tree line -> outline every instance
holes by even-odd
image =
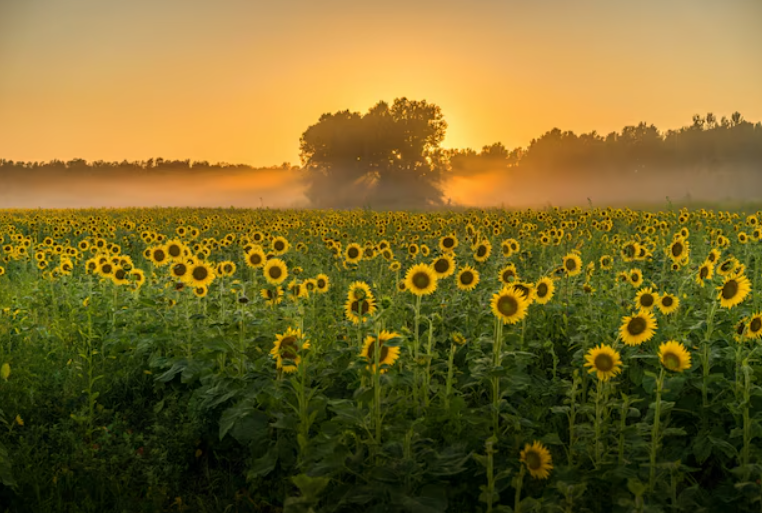
[[[397,98],[393,103],[379,102],[364,114],[347,110],[323,114],[316,123],[305,130],[300,139],[300,167],[288,163],[259,169],[245,164],[211,163],[205,161],[151,159],[143,161],[88,162],[82,159],[22,162],[0,159],[0,182],[31,173],[79,176],[114,174],[124,176],[233,171],[297,171],[311,206],[321,208],[351,208],[355,207],[394,208],[438,207],[448,204],[444,189],[448,179],[458,176],[477,177],[487,174],[510,177],[516,185],[546,181],[583,183],[594,180],[644,181],[649,178],[670,176],[682,180],[696,180],[709,176],[736,181],[745,187],[762,185],[762,122],[750,123],[738,112],[718,119],[713,113],[693,116],[691,123],[678,129],[664,131],[644,122],[604,135],[594,132],[579,134],[554,128],[532,140],[528,146],[509,149],[499,142],[483,146],[481,150],[441,148],[448,127],[441,109],[430,102]]]

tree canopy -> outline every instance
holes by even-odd
[[[306,172],[307,188],[306,195],[313,206],[339,208],[368,206],[376,208],[408,208],[414,206],[434,206],[442,204],[444,197],[442,186],[446,170],[446,155],[440,146],[447,128],[440,107],[426,102],[398,98],[391,105],[382,101],[375,105],[365,115],[347,110],[321,116],[318,122],[303,133],[300,143],[300,157]]]

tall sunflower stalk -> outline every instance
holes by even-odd
[[[714,326],[714,319],[718,305],[718,301],[713,301],[709,313],[707,320],[707,327],[706,332],[699,356],[702,369],[702,384],[701,388],[702,394],[702,405],[705,410],[708,406],[708,391],[709,375],[711,367],[710,362],[710,352],[711,338]]]
[[[656,470],[656,459],[660,438],[659,434],[660,426],[661,404],[661,398],[665,373],[662,367],[656,381],[654,416],[651,435],[649,467],[649,491],[653,492],[655,484]]]

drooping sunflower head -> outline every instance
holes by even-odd
[[[651,311],[641,310],[634,315],[624,317],[620,329],[620,336],[625,344],[632,346],[639,345],[646,341],[650,340],[653,336],[657,327],[656,319]]]
[[[702,263],[697,272],[696,278],[696,282],[703,288],[705,281],[711,280],[714,274],[714,264],[707,260]]]
[[[377,310],[375,298],[371,295],[362,299],[358,299],[348,298],[344,305],[345,315],[353,324],[361,324],[376,313]]]
[[[260,290],[260,296],[265,300],[266,304],[272,306],[282,303],[283,291],[282,287],[275,286],[273,287],[265,288]]]
[[[352,300],[361,300],[369,297],[372,298],[373,296],[370,286],[366,283],[361,281],[356,281],[351,283],[348,290],[348,298]]]
[[[546,479],[550,476],[550,472],[553,468],[551,453],[538,441],[534,441],[533,444],[526,444],[520,455],[520,459],[521,463],[525,464],[527,470],[533,478],[540,479]]]
[[[658,354],[661,364],[667,369],[674,372],[681,372],[691,368],[691,357],[690,353],[684,345],[673,340],[660,344]]]
[[[276,360],[276,368],[284,372],[289,373],[295,372],[302,360],[301,353],[310,348],[310,343],[305,339],[303,334],[300,329],[294,329],[289,327],[285,333],[281,334],[276,334],[276,339],[270,353]]]
[[[724,308],[731,308],[741,303],[749,294],[751,290],[751,284],[748,278],[741,274],[731,274],[726,276],[723,284],[716,289],[719,291],[717,297],[720,301],[720,306]]]
[[[607,381],[621,372],[622,368],[622,362],[619,352],[609,345],[602,344],[589,350],[585,356],[585,366],[589,368],[589,373],[596,373],[597,378],[603,381]]]
[[[434,292],[437,287],[437,279],[435,271],[428,264],[417,264],[410,268],[405,275],[405,279],[406,289],[418,296],[428,295]]]
[[[385,373],[389,367],[393,365],[399,357],[400,348],[394,344],[401,338],[400,334],[384,330],[379,333],[377,338],[373,336],[366,337],[360,356],[364,358],[370,363],[365,367],[373,372],[379,369],[381,373]],[[378,357],[378,367],[376,365],[376,357]]]
[[[523,319],[526,315],[529,302],[513,287],[505,287],[500,291],[492,296],[491,307],[493,314],[501,320],[505,324],[513,324]]]

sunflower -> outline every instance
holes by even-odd
[[[208,287],[211,282],[213,282],[216,277],[212,267],[203,262],[196,262],[188,267],[188,272],[185,276],[185,280],[187,284],[195,288],[204,287]]]
[[[714,274],[714,266],[709,260],[705,260],[701,265],[698,270],[696,277],[696,281],[702,288],[704,285],[704,281],[711,280]]]
[[[330,278],[326,275],[321,273],[317,275],[315,279],[316,283],[316,289],[318,293],[325,293],[329,290],[330,284]]]
[[[459,243],[457,237],[453,234],[442,236],[439,241],[439,246],[442,251],[446,252],[450,252],[454,251],[457,247]]]
[[[513,324],[524,318],[526,315],[529,303],[518,290],[513,287],[505,287],[500,291],[492,296],[491,304],[491,308],[494,315],[503,321],[504,325],[508,323]]]
[[[711,262],[709,263],[715,264],[718,262],[721,255],[721,251],[719,249],[713,248],[709,253],[707,256],[706,261]]]
[[[635,300],[635,304],[636,308],[650,311],[658,302],[659,295],[653,291],[651,287],[649,287],[642,289],[636,294]]]
[[[400,349],[399,347],[387,345],[387,343],[392,340],[402,338],[398,333],[384,330],[379,333],[378,338],[378,361],[381,374],[386,372],[385,366],[390,366],[394,364],[399,357]],[[375,361],[376,343],[376,338],[372,336],[368,336],[365,340],[361,353],[361,357],[366,358],[370,364],[366,368],[374,372],[376,369]]]
[[[305,339],[300,329],[293,330],[290,326],[284,334],[276,334],[276,339],[270,354],[275,357],[277,369],[287,373],[295,372],[302,359],[299,352],[310,348],[310,343]]]
[[[688,258],[690,251],[689,241],[685,240],[680,237],[675,240],[671,243],[667,249],[667,254],[673,262],[680,262]]]
[[[623,318],[620,328],[620,335],[625,344],[632,346],[639,345],[646,341],[650,340],[653,336],[658,326],[655,317],[651,311],[641,310],[633,316],[628,316]]]
[[[628,282],[634,287],[638,287],[642,284],[643,278],[642,273],[640,269],[632,269],[629,273],[628,278]]]
[[[548,277],[544,277],[537,281],[534,288],[535,292],[535,302],[539,304],[545,304],[549,302],[552,298],[554,294],[555,287],[553,279]]]
[[[733,273],[736,268],[741,264],[736,258],[731,256],[725,260],[717,266],[716,270],[718,274],[724,277],[729,275]]]
[[[119,266],[115,266],[113,272],[110,276],[110,278],[114,284],[119,285],[127,285],[129,282],[128,276],[128,271]]]
[[[254,245],[245,255],[246,265],[251,268],[258,268],[264,266],[267,260],[264,250],[258,245]]]
[[[273,254],[279,256],[284,254],[288,251],[290,246],[288,240],[281,236],[277,236],[272,240],[271,245],[272,250]]]
[[[691,357],[690,353],[684,345],[673,340],[660,344],[658,354],[660,361],[664,367],[671,371],[680,372],[691,368]]]
[[[458,288],[463,291],[471,291],[479,284],[479,274],[477,270],[467,264],[457,273],[456,282]]]
[[[679,299],[675,296],[671,294],[664,294],[658,297],[657,306],[663,315],[668,315],[674,312],[678,309],[679,305]]]
[[[169,262],[169,256],[164,246],[156,246],[150,249],[149,258],[154,265],[158,267],[165,265]]]
[[[534,302],[535,296],[535,291],[533,283],[520,282],[515,282],[510,285],[518,294],[520,294],[527,303],[527,307]]]
[[[345,315],[353,324],[360,324],[366,321],[368,317],[374,315],[377,309],[375,299],[372,295],[371,295],[363,299],[358,299],[348,298],[344,305]]]
[[[748,329],[745,335],[746,338],[751,339],[757,339],[762,338],[762,313],[758,312],[751,316],[748,323]]]
[[[563,261],[562,266],[567,276],[571,277],[580,274],[582,271],[582,261],[578,254],[570,253],[563,257]]]
[[[492,247],[490,242],[488,239],[484,239],[473,247],[474,254],[474,258],[476,261],[481,263],[486,261],[490,257]]]
[[[509,285],[513,281],[519,279],[516,267],[514,263],[509,263],[499,272],[498,277],[500,282],[504,285]]]
[[[208,287],[204,285],[200,286],[198,286],[194,287],[193,292],[196,297],[201,298],[206,297],[208,293]]]
[[[595,372],[599,380],[606,381],[620,373],[622,369],[622,363],[620,353],[608,345],[600,344],[599,346],[589,350],[585,356],[585,366],[590,367],[589,372],[593,373]]]
[[[399,261],[395,260],[393,260],[389,265],[388,267],[390,271],[395,272],[399,271],[401,269],[401,265]]]
[[[551,454],[538,440],[532,444],[526,444],[520,455],[520,461],[525,464],[527,469],[532,477],[538,479],[548,479],[550,472],[553,468]]]
[[[284,261],[278,258],[273,258],[268,260],[264,267],[263,272],[268,283],[272,285],[279,285],[285,281],[288,276],[288,269]]]
[[[231,276],[236,272],[237,268],[235,262],[229,261],[223,261],[218,264],[217,268],[217,272],[219,275],[228,277]]]
[[[731,274],[726,277],[723,285],[716,288],[719,292],[717,297],[720,301],[720,305],[725,308],[730,308],[742,302],[751,291],[751,283],[743,274]]]
[[[453,257],[447,254],[445,254],[435,259],[432,263],[431,267],[434,271],[436,275],[437,279],[442,279],[450,276],[454,273],[455,267],[455,263]]]
[[[283,288],[278,286],[273,287],[265,288],[260,290],[260,295],[265,301],[267,305],[273,306],[281,303],[283,296]]]
[[[184,245],[179,241],[175,239],[172,239],[165,244],[166,250],[168,256],[171,261],[180,261],[183,257],[185,253],[186,249]]]
[[[374,298],[370,287],[367,283],[360,281],[356,281],[351,283],[348,290],[348,299],[353,300],[361,300],[367,298]]]
[[[354,243],[350,243],[347,247],[345,251],[345,261],[350,264],[355,264],[362,260],[363,255],[361,245]]]
[[[437,280],[436,273],[428,264],[417,264],[408,270],[405,276],[405,280],[406,288],[415,295],[420,296],[431,294],[437,289]]]

